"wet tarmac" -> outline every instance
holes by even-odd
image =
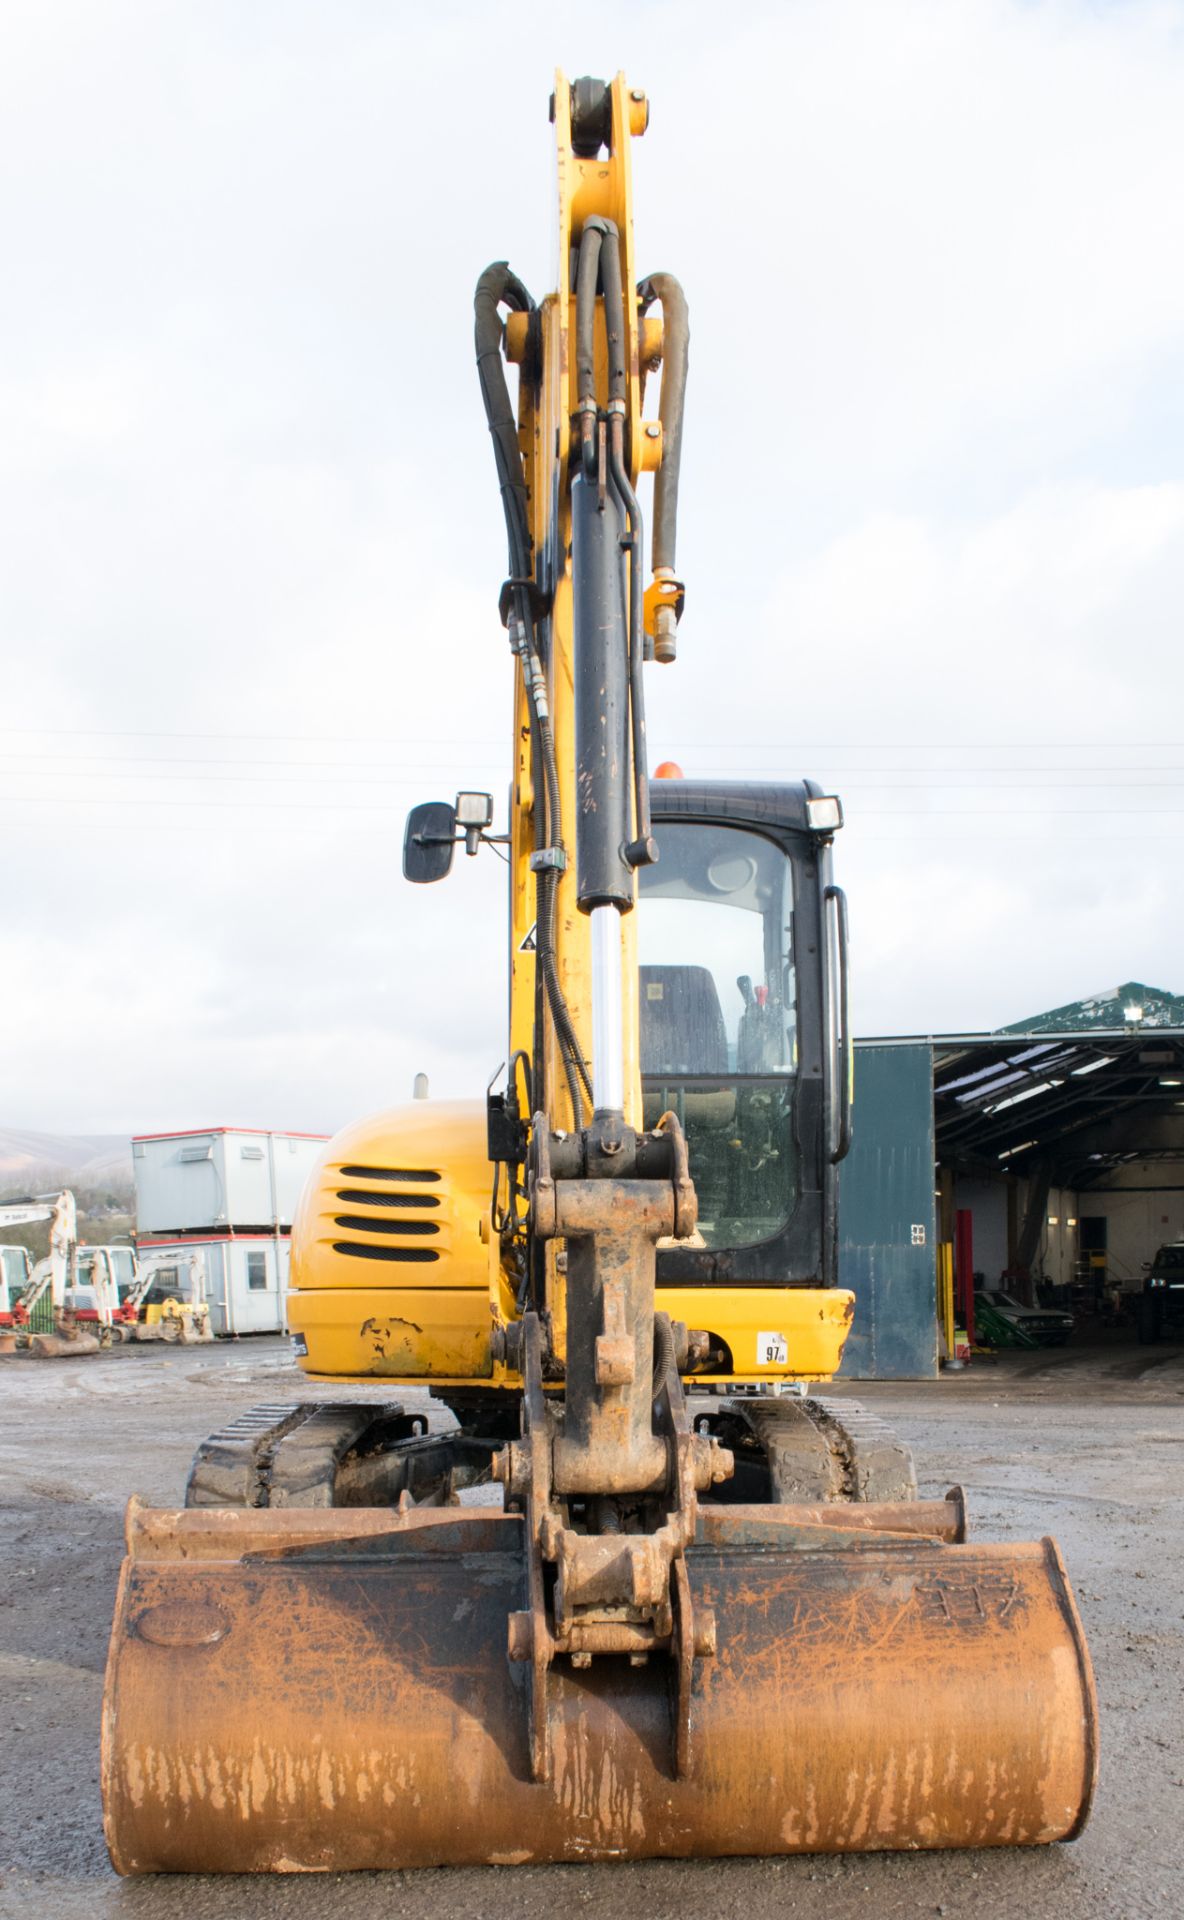
[[[495,1869],[272,1879],[198,1877],[121,1882],[110,1870],[102,1838],[98,1785],[99,1702],[126,1496],[135,1490],[157,1505],[178,1503],[195,1442],[250,1404],[311,1394],[277,1338],[191,1349],[134,1348],[86,1359],[0,1361],[0,1902],[0,1915],[92,1920],[369,1920],[385,1914],[436,1920],[551,1917],[560,1906],[582,1916],[827,1916],[983,1915],[1000,1920],[1113,1920],[1184,1913],[1184,1498],[1184,1350],[1122,1344],[1013,1355],[934,1382],[853,1387],[915,1447],[922,1494],[940,1495],[952,1480],[967,1486],[973,1535],[1005,1541],[1057,1536],[1074,1583],[1096,1666],[1102,1725],[1102,1776],[1092,1822],[1078,1843],[1044,1850]],[[312,1397],[341,1397],[340,1388],[311,1389]]]

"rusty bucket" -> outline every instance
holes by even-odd
[[[104,1705],[103,1782],[108,1850],[120,1873],[403,1868],[437,1865],[1035,1844],[1074,1837],[1086,1820],[1095,1771],[1096,1715],[1088,1653],[1056,1545],[967,1546],[936,1516],[929,1535],[901,1530],[900,1509],[863,1508],[858,1529],[835,1526],[833,1510],[707,1509],[687,1562],[695,1604],[715,1613],[716,1655],[695,1663],[689,1767],[672,1766],[670,1663],[598,1657],[585,1671],[558,1660],[545,1683],[551,1758],[549,1778],[531,1779],[526,1670],[507,1658],[507,1617],[526,1603],[522,1519],[486,1509],[152,1512],[132,1503]]]

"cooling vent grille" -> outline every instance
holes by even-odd
[[[376,1192],[358,1188],[338,1189],[336,1197],[339,1201],[376,1208],[393,1209],[437,1209],[440,1204],[439,1196],[435,1194]]]
[[[436,1221],[392,1219],[372,1219],[366,1216],[353,1214],[335,1215],[335,1225],[357,1231],[388,1235],[435,1235],[439,1233],[439,1225]]]
[[[405,1247],[371,1246],[353,1242],[333,1242],[334,1251],[345,1256],[373,1260],[412,1263],[435,1262],[440,1256],[436,1250],[419,1247]]]
[[[439,1170],[411,1169],[393,1169],[362,1165],[343,1165],[340,1169],[341,1174],[348,1178],[361,1178],[412,1183],[437,1183],[442,1179]]]
[[[344,1230],[403,1241],[439,1235],[439,1222],[421,1217],[424,1209],[438,1209],[441,1203],[437,1194],[418,1192],[398,1192],[349,1186],[337,1190],[336,1199],[352,1208],[363,1209],[334,1215],[334,1225]],[[334,1251],[351,1258],[408,1263],[435,1262],[441,1257],[436,1249],[414,1244],[368,1244],[351,1240],[334,1241]],[[353,1164],[340,1167],[340,1175],[349,1180],[397,1183],[404,1186],[440,1183],[441,1177],[439,1170],[387,1168]]]

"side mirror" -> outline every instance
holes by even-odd
[[[408,815],[403,848],[403,873],[406,880],[418,884],[433,883],[445,877],[451,869],[456,841],[456,814],[453,805],[441,802],[428,802],[415,806]]]

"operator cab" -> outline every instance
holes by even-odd
[[[838,1030],[839,975],[845,966],[841,935],[827,941],[830,829],[812,827],[809,806],[817,791],[807,784],[753,786],[661,780],[650,786],[659,861],[639,871],[640,1046],[645,1126],[652,1128],[667,1109],[676,1112],[686,1134],[699,1207],[698,1245],[659,1249],[658,1283],[834,1284],[834,1160],[840,1157],[835,1108],[845,1102],[844,1037]]]

